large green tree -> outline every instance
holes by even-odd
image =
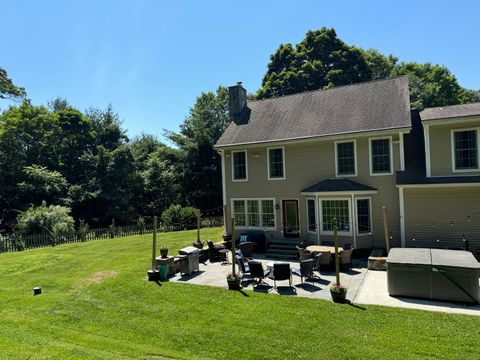
[[[294,47],[290,44],[282,44],[270,58],[267,72],[262,81],[262,86],[257,93],[257,98],[264,98],[291,94],[309,90],[323,89],[334,86],[350,84],[372,79],[371,71],[361,51],[354,47],[348,45],[338,38],[334,29],[324,28],[314,31],[308,31],[304,39]]]
[[[25,99],[26,93],[25,89],[21,87],[15,86],[12,80],[8,76],[6,70],[0,67],[0,99],[17,100]]]

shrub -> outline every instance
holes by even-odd
[[[78,228],[77,232],[77,236],[79,240],[84,241],[86,241],[87,236],[90,231],[89,225],[85,223],[86,222],[82,219],[80,219]]]
[[[182,207],[177,204],[173,204],[163,212],[161,217],[163,222],[166,226],[182,227],[191,227],[196,226],[196,216],[201,213],[197,208],[191,207]]]

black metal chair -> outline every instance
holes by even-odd
[[[274,280],[274,288],[277,288],[276,283],[276,281],[280,281],[287,280],[289,281],[289,287],[292,288],[292,278],[290,268],[290,264],[288,263],[274,263],[273,270],[273,274],[272,272],[269,276],[270,279]]]
[[[313,258],[313,254],[306,250],[304,247],[300,246],[296,246],[299,255],[299,259],[302,260],[312,259]]]
[[[312,278],[314,274],[313,273],[314,269],[315,261],[314,259],[308,259],[306,260],[302,260],[300,263],[300,268],[294,268],[290,271],[293,275],[300,276],[301,280],[301,284],[303,281],[304,277],[307,281],[310,278]]]
[[[220,259],[224,260],[225,254],[220,253],[220,249],[221,250],[226,248],[222,245],[214,245],[212,241],[211,240],[207,240],[207,242],[209,250],[209,256],[210,260],[213,260]]]
[[[343,245],[343,249],[346,250],[348,250],[352,248],[352,244],[350,243],[346,243]]]
[[[261,284],[269,286],[268,285],[264,280],[270,273],[272,271],[269,269],[264,269],[262,263],[259,261],[257,261],[252,260],[248,262],[249,269],[250,271],[250,275],[254,280],[254,286],[257,285],[257,286]]]
[[[320,273],[322,262],[322,257],[323,253],[316,253],[314,259],[314,261],[313,272],[317,272],[318,274],[318,279],[320,279],[321,275],[321,271]]]
[[[235,255],[235,259],[237,263],[239,269],[243,276],[251,277],[249,265],[248,264],[243,257],[243,256],[240,250],[237,250]]]

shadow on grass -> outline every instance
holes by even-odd
[[[362,310],[364,310],[364,311],[368,310],[368,309],[357,304],[352,303],[351,301],[347,299],[344,303],[352,307]]]

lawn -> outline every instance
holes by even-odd
[[[326,301],[249,292],[233,292],[226,289],[177,283],[164,283],[160,286],[146,281],[146,271],[150,265],[151,235],[73,244],[0,255],[0,358],[17,359],[71,358],[106,359],[138,358],[147,359],[179,358],[188,359],[369,359],[379,358],[400,359],[420,358],[435,359],[478,359],[480,355],[480,317],[372,306],[339,305]],[[160,234],[159,246],[168,246],[172,254],[195,239],[195,231]],[[202,238],[220,239],[222,228],[202,230]],[[33,286],[41,286],[44,294],[32,297]]]

